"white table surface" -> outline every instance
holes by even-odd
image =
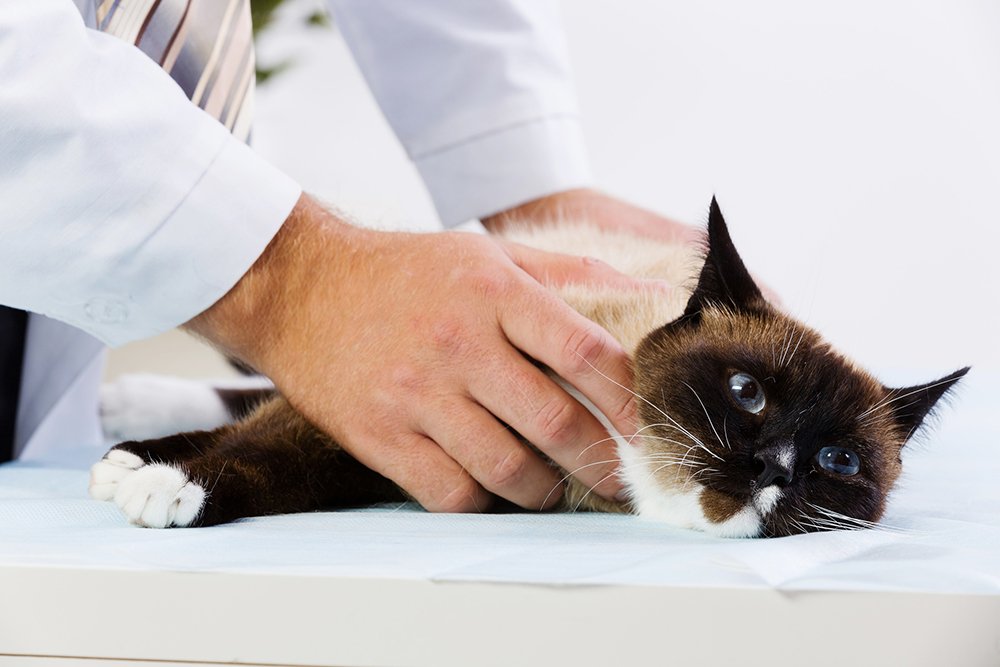
[[[145,530],[128,526],[113,505],[87,499],[85,470],[7,464],[0,473],[0,665],[31,665],[76,658],[191,661],[204,663],[382,665],[663,664],[666,656],[710,664],[766,664],[785,651],[812,651],[812,664],[840,664],[847,655],[856,664],[1000,665],[1000,452],[991,415],[994,375],[974,372],[955,405],[942,413],[939,428],[904,458],[904,481],[892,499],[883,530],[822,533],[767,540],[728,540],[660,526],[636,517],[589,514],[431,515],[407,506],[253,519],[206,529]]]

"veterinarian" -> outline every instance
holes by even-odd
[[[524,249],[476,235],[383,233],[359,229],[317,203],[292,180],[246,146],[252,115],[254,65],[247,0],[35,0],[0,3],[0,305],[0,410],[0,458],[47,458],[72,444],[91,461],[103,453],[97,401],[105,345],[120,345],[183,325],[268,375],[299,410],[345,445],[358,459],[400,484],[430,510],[471,511],[486,508],[495,494],[536,509],[559,479],[500,423],[508,423],[560,464],[608,498],[619,493],[612,445],[605,429],[587,410],[539,371],[529,358],[553,367],[604,412],[621,433],[629,434],[636,406],[622,387],[630,378],[625,351],[605,332],[571,310],[537,281],[541,279],[632,282],[599,263]],[[512,218],[539,222],[561,211],[659,236],[693,237],[688,228],[587,188],[591,181],[556,3],[539,0],[331,0],[334,16],[379,104],[418,169],[446,228],[477,217],[494,231]]]

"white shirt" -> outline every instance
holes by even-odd
[[[258,257],[287,216],[301,192],[297,184],[231,136],[217,122],[190,103],[169,76],[137,49],[93,29],[94,0],[0,0],[0,202],[0,303],[40,313],[83,330],[105,343],[117,345],[165,331],[194,317],[224,295]],[[385,114],[422,175],[445,225],[453,225],[564,189],[586,185],[590,178],[580,130],[568,59],[555,3],[541,0],[329,0],[337,21]],[[94,343],[66,333],[64,345],[77,345],[88,360],[94,357]],[[22,396],[38,395],[24,389],[54,375],[26,370]],[[19,424],[18,442],[22,443],[39,424]],[[62,396],[50,386],[46,394]]]

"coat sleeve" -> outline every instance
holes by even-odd
[[[0,303],[44,314],[85,330],[112,346],[152,335],[187,321],[223,296],[253,263],[282,224],[301,192],[297,184],[229,135],[224,127],[190,103],[171,78],[136,48],[85,27],[79,11],[67,0],[0,2],[0,281]]]
[[[337,23],[382,110],[424,180],[443,221],[448,227],[562,190],[588,185],[591,179],[580,126],[569,58],[556,2],[548,0],[329,0]]]

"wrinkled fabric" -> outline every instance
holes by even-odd
[[[786,590],[909,591],[1000,595],[1000,449],[991,414],[992,393],[1000,375],[973,372],[952,407],[942,411],[939,427],[904,456],[904,478],[891,501],[881,529],[819,533],[767,540],[732,540],[661,526],[635,516],[582,514],[434,515],[408,505],[249,519],[213,528],[145,530],[129,526],[115,506],[86,497],[87,473],[80,469],[50,468],[21,462],[0,466],[0,564],[114,569],[297,574],[319,576],[525,583],[552,585],[626,585],[724,587],[770,587]]]

